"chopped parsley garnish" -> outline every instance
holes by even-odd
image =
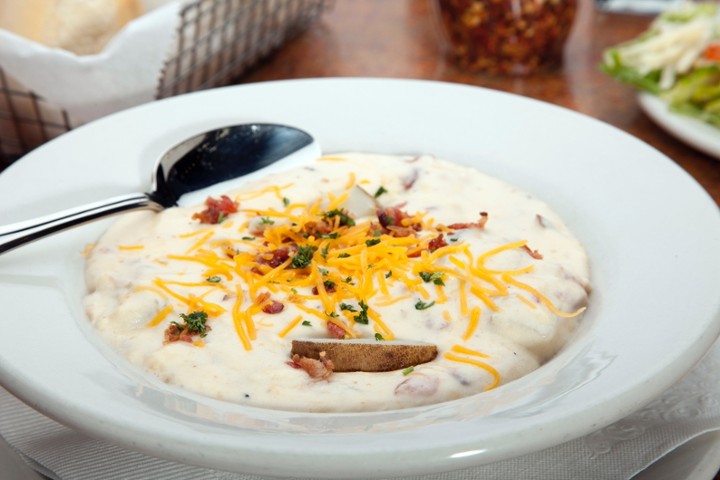
[[[375,333],[375,340],[378,341],[383,341],[385,340],[381,333]]]
[[[435,304],[435,301],[430,302],[426,303],[420,300],[418,300],[415,305],[416,310],[424,310],[429,308]]]
[[[320,237],[320,238],[325,239],[336,239],[339,237],[339,233],[335,232],[331,232],[333,233],[326,234],[322,234]]]
[[[262,217],[260,222],[264,225],[272,225],[276,222],[270,218],[266,216],[264,217]]]
[[[326,290],[331,290],[335,288],[336,287],[336,283],[333,281],[329,280],[325,280],[324,279],[323,284]]]
[[[357,309],[353,306],[344,302],[340,304],[340,309],[352,312],[357,312]]]
[[[282,201],[284,206],[288,206],[290,204],[290,200],[286,197],[283,197]]]
[[[317,249],[317,247],[310,245],[303,246],[297,246],[297,252],[291,262],[291,268],[295,268],[297,269],[304,268],[310,265],[312,258],[314,254]]]
[[[326,259],[329,252],[328,246],[325,246],[321,251],[321,255],[323,259]]]
[[[380,239],[376,238],[372,239],[369,239],[365,241],[365,244],[369,247],[379,244],[381,241]]]
[[[255,240],[255,237],[251,236],[244,236],[243,235],[242,240],[246,240],[250,241],[251,240]]]
[[[326,315],[332,318],[338,318],[339,316],[339,314],[335,312],[329,312],[331,313],[326,313]]]
[[[214,283],[218,283],[222,280],[220,276],[215,275],[207,278],[206,279],[207,282]]]
[[[445,285],[443,280],[444,274],[443,272],[427,272],[423,271],[418,273],[424,282],[428,283],[432,282],[436,285],[444,286]]]
[[[402,373],[405,377],[414,371],[414,367],[412,366],[403,370]]]
[[[388,271],[385,275],[385,278],[389,278],[392,277],[392,271]]]
[[[353,218],[348,215],[344,210],[340,209],[334,209],[323,213],[323,217],[326,219],[338,216],[340,220],[339,223],[342,226],[355,226],[355,222]]]
[[[203,338],[206,334],[206,322],[209,315],[203,311],[195,311],[189,314],[180,314],[180,316],[184,321],[184,325],[174,321],[172,323],[182,330],[186,330],[190,334],[199,334]]]
[[[369,323],[368,314],[368,305],[362,300],[358,302],[361,309],[361,311],[355,317],[355,322],[362,324],[367,324]]]
[[[318,269],[322,276],[327,276],[329,274],[329,270],[319,267],[318,268]]]
[[[350,254],[345,252],[338,254],[338,258],[346,258],[350,257]]]
[[[222,212],[221,211],[218,215],[217,223],[219,224],[223,222],[227,219],[227,216]]]
[[[312,323],[310,321],[306,320],[304,320],[303,322],[302,320],[302,325],[305,326],[312,326]]]
[[[383,194],[388,192],[389,191],[382,186],[380,186],[377,190],[374,195],[374,198],[377,198]]]

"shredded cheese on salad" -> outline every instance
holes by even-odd
[[[667,102],[672,111],[694,117],[720,128],[720,11],[716,3],[688,3],[659,15],[652,23],[648,30],[635,39],[605,50],[601,66],[605,72],[619,80],[659,96]]]

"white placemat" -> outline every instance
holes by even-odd
[[[720,429],[720,344],[716,344],[708,354],[684,379],[641,410],[616,423],[580,439],[538,452],[502,462],[460,471],[420,476],[402,477],[406,480],[475,480],[480,478],[549,480],[602,479],[628,479],[670,451],[702,434]],[[265,480],[266,477],[222,472],[166,461],[123,449],[103,441],[90,438],[41,415],[0,387],[0,434],[30,467],[48,477],[57,480],[143,480],[152,479],[175,480]]]

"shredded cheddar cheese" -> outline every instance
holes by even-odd
[[[118,250],[124,251],[135,250],[141,250],[145,248],[144,245],[118,245]]]
[[[300,323],[303,319],[302,315],[299,315],[296,317],[281,331],[278,334],[279,337],[283,338],[294,328]]]
[[[158,325],[164,321],[167,317],[174,309],[172,305],[167,305],[156,314],[147,324],[148,327],[154,327]]]
[[[468,340],[474,333],[477,328],[479,321],[481,313],[481,308],[476,306],[471,310],[470,314],[469,323],[466,331],[463,336],[463,340]]]
[[[507,243],[484,252],[473,253],[466,242],[461,241],[429,251],[431,239],[450,230],[441,225],[433,226],[435,222],[426,212],[419,212],[402,219],[401,226],[422,225],[422,231],[399,237],[377,231],[370,220],[356,223],[344,220],[342,206],[357,183],[356,175],[351,173],[340,195],[327,194],[327,209],[321,208],[322,200],[312,204],[292,203],[282,196],[282,190],[291,185],[268,187],[238,195],[238,200],[245,200],[271,194],[282,200],[283,208],[240,209],[247,214],[262,217],[265,225],[261,235],[238,239],[226,238],[220,225],[183,235],[194,242],[181,254],[167,254],[167,261],[197,262],[206,266],[205,276],[220,275],[237,285],[235,305],[232,314],[240,342],[248,351],[257,334],[254,317],[262,311],[256,301],[261,292],[267,291],[280,297],[320,301],[320,310],[294,302],[295,307],[343,330],[347,338],[356,337],[354,316],[338,306],[347,301],[361,301],[383,307],[419,297],[428,305],[450,302],[446,291],[452,284],[457,292],[456,301],[462,317],[467,319],[467,327],[462,339],[468,340],[478,327],[482,310],[477,306],[470,308],[468,296],[472,295],[493,312],[501,309],[492,298],[508,296],[511,286],[532,293],[557,315],[574,316],[581,312],[566,313],[558,311],[549,299],[528,284],[518,281],[515,277],[533,270],[532,262],[520,269],[506,270],[486,268],[485,264],[493,257],[509,251],[521,249],[528,243],[524,240]],[[201,295],[184,296],[172,290],[170,286],[207,287],[207,281],[171,282],[156,278],[153,285],[191,308],[197,308],[215,317],[224,310],[219,305],[203,300]],[[290,255],[277,265],[272,264],[274,257],[289,244],[312,251],[305,267],[293,267],[294,257]],[[366,313],[384,339],[392,339],[396,336],[378,311],[370,307]],[[428,290],[419,276],[420,272],[440,272],[445,280]],[[390,286],[400,281],[409,293],[390,297]],[[254,304],[244,310],[239,308],[245,292]],[[291,289],[311,288],[314,295],[295,295]],[[320,235],[311,229],[318,224],[327,225]],[[282,338],[297,324],[298,320],[279,333]],[[517,298],[532,307],[532,303],[517,293]],[[341,313],[346,317],[347,322],[332,317]],[[445,310],[442,314],[446,321],[451,315]],[[340,212],[330,217],[327,212]]]
[[[468,349],[459,345],[455,345],[450,352],[446,352],[443,357],[449,360],[456,362],[469,364],[481,368],[491,375],[492,381],[485,387],[485,391],[490,390],[498,386],[501,380],[499,372],[496,369],[486,362],[477,359],[480,358],[490,358],[489,356],[483,353]]]
[[[186,250],[185,253],[186,255],[191,253],[207,243],[208,240],[214,235],[214,231],[208,231],[195,243]]]

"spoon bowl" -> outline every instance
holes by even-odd
[[[147,209],[158,211],[178,205],[180,201],[192,203],[202,197],[210,189],[228,188],[240,179],[246,180],[251,174],[261,174],[269,168],[278,169],[305,163],[320,156],[320,148],[311,135],[294,127],[274,124],[252,123],[225,127],[204,132],[188,139],[169,149],[158,160],[152,179],[151,189],[145,193],[137,193],[115,197],[102,201],[69,209],[31,220],[10,224],[0,228],[0,254],[47,236],[73,227],[121,213]]]

